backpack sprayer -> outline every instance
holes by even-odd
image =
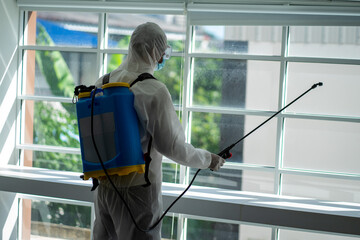
[[[75,88],[75,94],[80,100],[76,102],[77,106],[78,122],[79,126],[81,149],[85,179],[93,178],[105,175],[114,189],[122,200],[129,213],[134,224],[139,231],[148,232],[156,228],[171,208],[188,190],[192,185],[194,181],[201,169],[198,169],[188,186],[174,201],[165,211],[161,216],[150,228],[146,229],[141,228],[137,223],[128,205],[112,181],[106,167],[110,168],[109,172],[112,174],[126,175],[132,172],[144,173],[144,161],[139,160],[143,158],[142,151],[139,156],[140,147],[139,143],[138,128],[135,132],[127,131],[128,136],[132,138],[132,143],[137,147],[133,151],[136,161],[132,162],[123,163],[121,155],[126,154],[123,152],[132,151],[126,147],[119,148],[115,145],[120,144],[119,140],[115,137],[114,141],[110,145],[113,151],[110,155],[113,159],[109,160],[104,163],[102,159],[107,156],[104,152],[109,145],[100,141],[95,141],[94,123],[109,127],[112,131],[103,131],[109,133],[107,137],[113,138],[114,130],[118,128],[119,123],[115,122],[120,118],[114,117],[123,113],[123,110],[116,108],[117,113],[109,108],[107,100],[103,102],[102,107],[106,108],[108,112],[104,110],[94,110],[94,105],[100,105],[95,100],[95,96],[97,92],[102,91],[94,86],[87,87],[83,86],[79,86]],[[306,94],[318,86],[323,86],[322,81],[314,85],[295,99],[237,141],[222,150],[218,155],[225,159],[232,157],[230,150],[247,137]],[[127,104],[133,108],[133,95],[129,90],[129,86],[121,85],[116,86],[128,87],[125,91],[125,96],[116,97],[111,100],[112,104],[118,103],[119,99],[127,98]],[[89,135],[85,133],[85,138],[83,141],[83,132],[90,129],[91,139],[92,145],[95,151],[96,155],[86,153],[83,142],[87,142],[87,148],[89,148]],[[129,112],[131,112],[130,122],[122,122],[122,124],[129,123],[137,119],[134,109]],[[109,120],[113,122],[117,126],[108,126]],[[109,98],[105,90],[103,99]],[[86,130],[81,131],[83,125],[87,126]],[[123,125],[119,128],[126,129],[127,125]],[[106,114],[100,118],[106,120],[96,120],[100,116]],[[85,156],[89,157],[93,160],[87,161]],[[100,145],[101,153],[96,145]],[[111,94],[115,94],[115,91],[111,90]],[[97,157],[99,161],[93,159]],[[145,187],[149,185],[148,181]],[[98,130],[97,135],[100,135]],[[114,164],[108,164],[109,162]]]

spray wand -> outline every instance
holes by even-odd
[[[91,115],[91,135],[95,150],[100,161],[102,167],[110,183],[125,205],[136,228],[140,231],[144,232],[148,232],[156,228],[159,223],[160,223],[167,213],[172,207],[188,190],[192,185],[194,181],[201,169],[197,170],[188,186],[170,205],[163,213],[159,219],[150,227],[146,229],[143,228],[138,225],[128,205],[112,181],[106,169],[102,160],[99,152],[96,145],[94,137],[93,120],[94,103],[96,88],[92,92]],[[243,140],[262,126],[270,120],[292,104],[302,97],[310,91],[318,86],[322,86],[324,83],[320,82],[315,84],[310,88],[298,97],[284,107],[274,114],[269,118],[247,134],[220,152],[218,155],[225,159],[229,158],[233,155],[230,152],[230,150]]]
[[[310,88],[291,102],[281,109],[275,113],[269,118],[262,123],[251,131],[237,141],[227,147],[221,151],[218,155],[225,159],[229,158],[233,155],[230,152],[230,150],[247,137],[273,118],[302,97],[309,92],[314,89],[318,86],[322,86],[323,84],[322,82],[318,82],[320,83],[313,84],[311,88]],[[160,221],[166,214],[171,208],[188,190],[192,185],[198,174],[201,170],[202,169],[198,169],[194,175],[191,181],[187,187],[170,205],[163,214],[160,218],[158,222],[155,223],[151,229],[153,229]]]

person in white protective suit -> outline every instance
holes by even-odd
[[[139,226],[144,229],[151,227],[159,218],[163,212],[161,187],[162,183],[162,155],[180,164],[194,168],[218,170],[224,164],[225,160],[217,155],[202,149],[198,149],[185,142],[185,135],[174,108],[169,92],[164,84],[155,79],[147,79],[135,84],[131,89],[134,95],[134,106],[138,116],[142,148],[143,152],[147,152],[148,142],[152,135],[151,156],[152,160],[150,165],[149,174],[150,186],[144,187],[145,182],[143,174],[134,173],[124,176],[114,175],[110,177],[128,204]],[[95,202],[95,211],[96,217],[94,225],[93,236],[95,240],[112,239],[131,239],[135,240],[150,239],[161,240],[161,223],[153,230],[145,233],[137,229],[123,203],[107,179],[105,177],[100,179],[100,184],[97,190]],[[152,74],[159,64],[163,64],[165,51],[168,47],[167,38],[163,30],[156,23],[146,23],[138,26],[132,34],[129,46],[128,55],[121,65],[115,70],[111,72],[109,82],[125,82],[131,84],[141,73],[148,73]],[[95,82],[96,87],[102,87],[102,77]]]

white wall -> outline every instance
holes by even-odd
[[[15,145],[15,131],[16,109],[16,86],[18,62],[18,50],[17,46],[18,40],[19,16],[19,11],[17,6],[15,0],[0,0],[0,20],[1,24],[0,27],[1,31],[0,46],[0,114],[0,166],[14,161],[15,157],[15,153],[14,149]]]
[[[17,46],[18,40],[19,18],[19,10],[16,4],[16,0],[0,0],[0,28],[1,32],[0,39],[0,165],[4,165],[16,162],[15,139],[16,115],[16,88],[18,61],[18,50]],[[12,193],[0,192],[0,240],[16,239],[17,233],[17,214],[18,208],[16,196]]]

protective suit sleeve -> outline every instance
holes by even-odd
[[[140,119],[145,125],[146,130],[153,136],[153,145],[160,153],[178,163],[190,167],[203,169],[208,168],[211,162],[211,153],[205,150],[197,148],[185,142],[185,137],[183,129],[177,116],[169,93],[165,85],[157,81],[156,84],[149,84],[155,80],[147,80],[141,83],[143,85],[148,85],[141,88],[148,90],[145,92],[139,93],[139,88],[134,89],[135,99],[135,107]],[[152,95],[148,93],[152,91]]]

